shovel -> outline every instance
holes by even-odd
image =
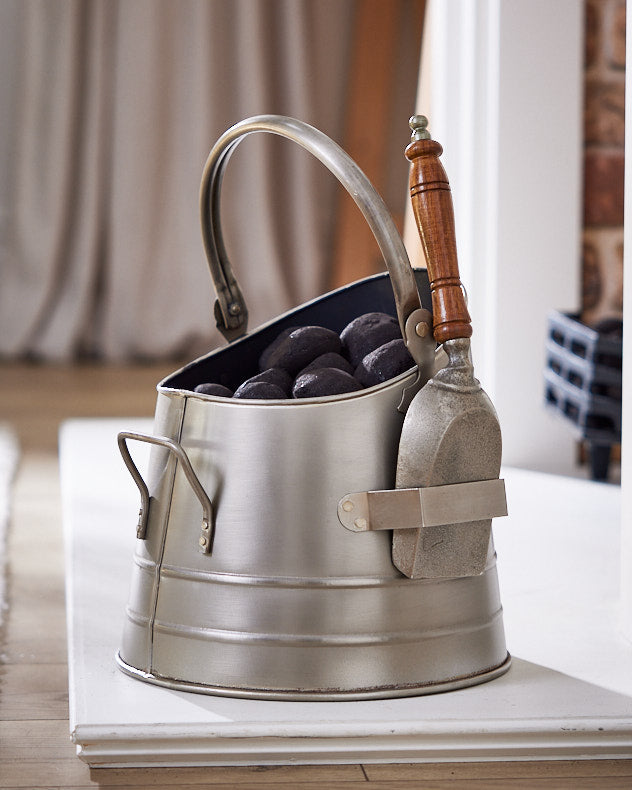
[[[451,578],[480,575],[494,558],[490,519],[507,513],[503,481],[498,480],[501,461],[501,433],[495,409],[475,377],[470,357],[470,339],[472,328],[458,269],[453,208],[449,182],[439,158],[443,149],[439,143],[431,139],[424,116],[412,116],[410,123],[413,134],[405,153],[411,163],[410,192],[415,217],[427,263],[433,306],[433,331],[436,342],[442,344],[448,363],[415,396],[408,407],[401,435],[396,476],[396,488],[422,489],[422,524],[419,528],[395,529],[393,533],[392,558],[396,567],[409,578]]]

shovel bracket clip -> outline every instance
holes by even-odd
[[[504,479],[493,479],[438,486],[384,490],[351,493],[342,497],[338,504],[338,517],[342,525],[350,531],[359,532],[392,529],[418,529],[486,520],[507,515],[507,506]]]

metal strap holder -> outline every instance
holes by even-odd
[[[424,528],[482,520],[508,515],[504,479],[495,479],[433,487],[383,490],[353,493],[345,495],[338,504],[338,518],[344,527],[355,532],[394,529]]]
[[[432,578],[450,576],[473,576],[483,572],[490,542],[491,519],[508,515],[504,479],[492,479],[439,486],[360,492],[347,494],[338,502],[338,518],[345,528],[354,532],[382,530],[420,530],[421,552],[426,558],[418,563],[419,570],[410,575],[414,578]]]

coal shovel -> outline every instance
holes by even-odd
[[[411,163],[410,191],[414,214],[426,259],[432,296],[434,338],[445,350],[448,362],[414,397],[407,411],[400,440],[396,478],[397,489],[420,489],[421,527],[394,530],[392,555],[395,566],[410,578],[466,577],[481,574],[493,559],[492,516],[507,515],[504,485],[499,478],[501,459],[501,433],[495,409],[474,375],[470,354],[471,323],[458,268],[453,207],[449,182],[439,158],[443,150],[439,143],[431,139],[423,115],[411,118],[412,140],[404,152]]]

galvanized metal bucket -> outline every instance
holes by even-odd
[[[301,700],[367,699],[431,693],[479,683],[501,675],[508,667],[492,540],[482,573],[457,578],[409,579],[391,562],[391,530],[353,532],[343,526],[338,507],[348,493],[394,488],[399,440],[407,402],[432,373],[434,342],[417,329],[430,317],[419,301],[429,304],[426,272],[412,272],[400,238],[379,196],[349,157],[322,133],[293,119],[264,115],[231,127],[211,151],[203,178],[201,196],[203,234],[218,298],[216,317],[229,339],[245,332],[246,306],[226,258],[219,223],[219,192],[223,170],[236,143],[252,132],[272,132],[296,141],[323,161],[355,198],[377,238],[390,273],[365,279],[316,299],[178,370],[159,384],[153,435],[121,432],[118,445],[143,497],[130,593],[118,663],[131,676],[171,688],[231,696]],[[349,394],[292,401],[233,400],[193,393],[194,385],[211,380],[234,384],[274,337],[287,326],[322,325],[339,332],[352,319],[369,310],[396,314],[417,367],[384,384]],[[131,439],[153,444],[146,481],[133,463],[126,443]]]

